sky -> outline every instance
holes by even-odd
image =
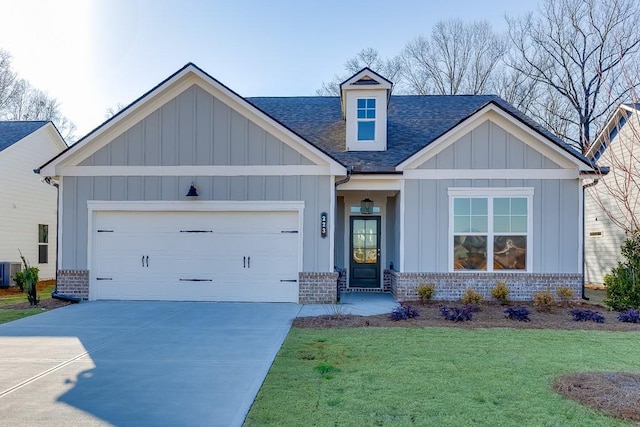
[[[359,0],[180,0],[0,0],[2,23],[0,27],[0,48],[11,52],[13,68],[20,76],[58,100],[63,114],[77,125],[76,137],[82,137],[104,121],[107,109],[122,104],[127,105],[187,63],[192,62],[242,96],[295,96],[314,95],[322,82],[344,73],[344,62],[364,48],[376,48],[384,58],[399,54],[408,41],[420,35],[428,35],[436,22],[458,18],[465,21],[488,20],[498,32],[506,29],[505,15],[516,17],[537,9],[538,0],[436,0]]]

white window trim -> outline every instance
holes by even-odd
[[[484,188],[448,188],[449,201],[448,206],[449,225],[448,232],[448,260],[449,272],[456,273],[478,273],[482,274],[499,272],[508,273],[531,273],[533,270],[532,266],[533,256],[533,215],[533,205],[534,187]],[[527,199],[527,231],[526,235],[527,239],[526,270],[494,270],[493,267],[493,199],[502,197],[515,197]],[[488,199],[488,207],[487,252],[487,270],[454,270],[453,244],[454,228],[453,201],[456,198],[466,198],[484,198]]]
[[[377,140],[378,126],[377,122],[378,112],[378,105],[377,98],[369,96],[370,97],[356,97],[356,141],[359,143],[375,143]],[[375,116],[374,118],[358,118],[358,110],[361,110],[358,106],[358,100],[364,100],[366,106],[367,100],[374,100],[376,105],[373,109]],[[359,131],[359,122],[374,122],[374,128],[373,139],[359,139],[358,135]],[[370,109],[365,106],[364,111],[368,111]]]

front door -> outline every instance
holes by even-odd
[[[350,274],[349,287],[380,288],[380,228],[381,216],[352,216],[350,219]]]

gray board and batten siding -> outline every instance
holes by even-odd
[[[534,189],[532,212],[533,219],[532,242],[533,258],[532,273],[581,273],[578,264],[580,235],[579,218],[580,183],[578,179],[447,179],[415,180],[405,180],[404,195],[404,246],[404,272],[449,272],[449,203],[448,188],[477,188],[529,187]],[[556,169],[558,165],[491,121],[486,121],[423,164],[419,169]]]
[[[165,166],[188,165],[314,165],[311,161],[197,86],[193,86],[148,116],[82,162],[80,166]],[[329,263],[330,239],[321,239],[319,231],[319,212],[330,212],[332,180],[330,175],[310,176],[129,176],[63,177],[63,207],[62,270],[87,269],[87,235],[88,219],[87,200],[124,201],[185,200],[191,182],[196,183],[200,200],[230,201],[304,201],[304,222],[303,271],[324,271]]]

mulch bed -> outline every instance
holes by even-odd
[[[316,317],[309,317],[295,318],[293,326],[301,328],[365,327],[447,327],[470,328],[493,328],[550,329],[583,330],[634,331],[640,331],[640,324],[622,323],[617,318],[619,313],[610,311],[605,307],[583,303],[574,303],[569,306],[553,306],[544,312],[530,303],[514,304],[510,306],[523,306],[528,308],[531,313],[529,322],[510,320],[505,317],[504,311],[507,307],[494,303],[486,302],[478,305],[480,311],[473,314],[472,321],[455,322],[444,319],[440,312],[440,306],[457,307],[462,307],[461,302],[446,302],[438,301],[425,304],[411,303],[411,306],[419,312],[420,316],[406,320],[395,321],[390,319],[389,314],[370,316],[344,315],[334,313]],[[606,318],[604,323],[574,321],[569,311],[574,308],[583,308],[598,312]]]
[[[578,373],[561,376],[555,380],[553,387],[555,391],[567,397],[594,409],[618,418],[636,422],[640,421],[640,374],[634,374],[619,372],[596,372],[592,373]]]
[[[1,309],[11,309],[22,310],[36,307],[45,310],[49,310],[65,306],[70,304],[70,302],[49,298],[44,298],[39,302],[37,306],[31,306],[27,299],[27,294],[19,289],[18,287],[11,287],[7,288],[0,288],[0,297],[5,296],[13,296],[24,295],[24,302],[19,302],[12,304],[4,305],[0,306]],[[37,283],[37,288],[38,292],[42,292],[47,287],[55,284],[55,280],[44,280]]]

